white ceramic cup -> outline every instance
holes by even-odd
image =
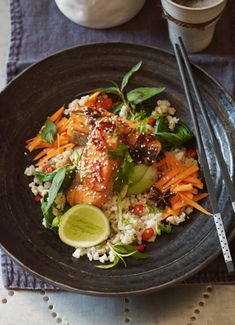
[[[126,22],[132,18],[140,11],[144,4],[146,0],[55,0],[56,3],[61,12],[68,18],[74,22],[86,27],[100,29],[108,28],[116,26],[122,24]]]
[[[216,24],[219,19],[222,12],[226,5],[227,0],[213,0],[211,4],[207,6],[197,7],[188,7],[181,5],[177,3],[172,0],[161,0],[161,1],[168,23],[169,36],[171,43],[177,42],[179,36],[181,37],[188,52],[193,53],[199,52],[206,48],[211,42],[213,37]]]

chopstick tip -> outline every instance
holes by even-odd
[[[228,261],[227,263],[226,261],[226,264],[227,268],[229,274],[230,272],[230,274],[235,272],[234,265],[233,266],[233,261]]]

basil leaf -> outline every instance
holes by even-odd
[[[47,204],[45,208],[45,213],[48,212],[48,211],[52,205],[60,189],[65,177],[66,169],[64,166],[63,168],[59,169],[53,179],[52,184],[49,191],[48,196],[48,200]]]
[[[117,102],[112,109],[112,113],[117,114],[119,114],[123,105],[123,102]]]
[[[42,128],[41,133],[41,139],[45,142],[51,144],[53,143],[57,134],[57,128],[55,124],[48,118],[47,118],[46,122]]]
[[[128,83],[129,79],[133,76],[133,74],[139,70],[142,64],[142,61],[139,61],[136,65],[132,67],[130,71],[127,72],[124,76],[122,80],[121,87],[122,92],[123,90]]]
[[[149,257],[150,256],[146,253],[144,253],[137,251],[132,255],[133,258],[138,259],[145,259]]]
[[[126,244],[117,244],[111,247],[113,248],[113,249],[116,253],[124,255],[128,254],[133,253],[136,251],[133,246]]]
[[[60,188],[61,191],[66,192],[72,183],[74,176],[75,176],[76,168],[75,166],[67,166],[66,168],[65,175],[64,179]]]
[[[116,149],[110,150],[108,150],[108,154],[110,158],[116,160],[114,159],[119,159],[124,157],[125,154],[128,149],[128,146],[127,145],[122,143],[123,144],[119,144],[119,145]]]
[[[58,171],[55,171],[51,173],[45,173],[38,171],[36,171],[35,174],[35,176],[39,181],[44,182],[52,182],[53,179],[57,172]]]
[[[137,88],[127,93],[127,98],[129,103],[132,104],[136,105],[141,103],[146,100],[164,91],[166,89],[164,88],[146,87],[139,87],[141,88]]]
[[[119,263],[120,257],[117,255],[115,255],[114,260],[115,261],[111,264],[102,265],[98,265],[95,267],[102,269],[110,269],[114,267]]]
[[[114,184],[114,188],[116,191],[120,191],[124,185],[128,183],[128,180],[129,176],[133,169],[134,165],[133,160],[130,155],[128,151],[125,154],[124,158],[118,170],[116,175],[116,179]]]
[[[186,124],[181,121],[178,122],[175,127],[174,131],[170,131],[168,126],[166,126],[166,118],[164,122],[162,117],[161,116],[162,120],[158,125],[155,132],[155,136],[160,139],[160,140],[164,145],[169,144],[174,147],[178,147],[182,146],[182,144],[192,139],[193,138],[193,134]]]
[[[110,93],[115,94],[119,96],[121,95],[121,93],[118,87],[114,86],[110,86],[112,87],[103,87],[90,90],[82,92],[76,95],[75,98],[80,98],[82,96],[97,92],[98,91],[102,93],[108,93],[106,94]]]
[[[48,195],[45,195],[41,200],[41,210],[44,217],[45,218],[46,228],[50,229],[52,228],[52,224],[53,220],[55,217],[52,212],[52,209],[51,208],[47,209],[47,201]]]
[[[167,119],[166,120],[166,116],[162,115],[158,118],[155,128],[155,131],[159,133],[160,132],[170,132],[169,125],[169,123]]]
[[[130,256],[137,259],[143,259],[148,258],[148,254],[144,253],[142,253],[136,250],[135,247],[129,244],[115,244],[117,245],[112,245],[112,249],[121,257],[128,257]]]

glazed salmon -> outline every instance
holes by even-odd
[[[104,117],[96,125],[93,130],[87,143],[80,161],[79,170],[67,195],[67,199],[70,205],[74,205],[78,203],[92,204],[100,207],[106,200],[107,196],[111,193],[113,186],[115,176],[119,165],[119,161],[110,159],[108,154],[108,150],[117,148],[121,141],[121,136],[117,136],[118,132],[117,119],[116,117]]]

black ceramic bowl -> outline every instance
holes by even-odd
[[[28,185],[29,180],[24,174],[25,167],[31,164],[31,157],[25,154],[24,144],[26,139],[31,138],[44,122],[46,117],[62,105],[72,100],[76,94],[82,91],[105,85],[107,80],[120,81],[125,72],[141,59],[144,64],[129,84],[131,88],[142,85],[166,87],[166,92],[158,97],[169,99],[181,117],[191,126],[191,122],[174,56],[158,49],[137,45],[118,43],[83,45],[82,46],[66,50],[45,59],[29,68],[6,87],[0,96],[0,129],[1,135],[0,186],[1,190],[0,219],[0,239],[2,248],[19,264],[39,277],[62,288],[88,294],[117,296],[146,293],[161,289],[187,278],[210,262],[219,252],[220,248],[213,219],[195,211],[189,221],[175,228],[172,234],[160,237],[155,243],[148,246],[149,259],[139,261],[129,261],[129,267],[106,270],[97,269],[86,257],[77,260],[71,257],[73,249],[64,245],[54,233],[45,229],[42,225],[42,218],[39,206],[35,204]],[[234,161],[235,143],[234,130],[235,114],[233,101],[220,85],[201,70],[195,67],[194,72],[205,100],[206,107],[217,135],[230,172],[234,179]],[[218,200],[227,233],[231,238],[234,234],[234,218],[218,165],[217,166],[205,131],[204,138],[207,155],[214,180]],[[204,201],[204,207],[209,208],[209,201]]]

